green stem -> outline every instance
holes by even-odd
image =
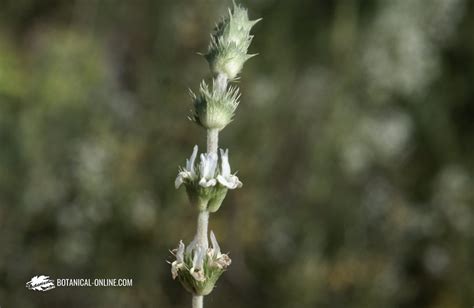
[[[193,295],[192,302],[192,308],[203,308],[203,296],[201,296]]]
[[[218,137],[219,133],[218,129],[208,129],[207,134],[207,153],[213,153],[217,154],[218,144]]]
[[[198,215],[197,224],[196,236],[197,244],[199,244],[202,248],[203,249],[207,251],[208,245],[208,229],[209,213],[206,209],[205,211],[200,211]]]

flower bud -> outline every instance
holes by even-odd
[[[230,80],[235,79],[241,71],[245,62],[249,59],[256,55],[256,54],[247,55],[246,51],[242,51],[234,45],[225,45],[223,46],[219,46],[217,50],[205,56],[209,62],[211,71],[215,74],[224,74]]]
[[[246,9],[234,3],[233,11],[229,11],[229,16],[225,18],[215,27],[214,32],[211,36],[211,42],[205,57],[209,63],[211,70],[214,74],[224,74],[231,80],[237,77],[246,61],[256,55],[248,55],[247,52],[253,37],[250,33],[251,28],[261,19],[250,21]]]
[[[217,89],[213,83],[212,91],[203,80],[200,87],[199,96],[191,92],[194,103],[194,111],[190,118],[190,119],[206,129],[216,129],[221,130],[232,121],[236,109],[239,103],[240,94],[237,87],[230,87],[224,91]]]

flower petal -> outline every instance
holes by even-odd
[[[191,174],[195,174],[194,167],[195,160],[198,152],[198,147],[196,144],[193,149],[192,155],[191,156],[189,160],[186,160],[186,168]]]
[[[209,179],[213,178],[215,176],[215,172],[217,165],[217,155],[214,153],[204,153],[200,155],[200,163],[199,168],[200,176],[204,178]]]
[[[214,232],[211,229],[210,235],[211,243],[213,251],[215,256],[219,256],[220,254],[220,247],[215,236]]]
[[[206,188],[211,187],[216,185],[216,180],[214,179],[206,180],[205,178],[201,178],[200,182],[199,180],[199,185]]]
[[[177,189],[183,184],[184,180],[181,174],[182,173],[179,173],[175,181],[175,188]]]
[[[196,268],[203,269],[205,253],[205,250],[200,246],[199,245],[197,251],[195,251],[195,254],[197,254],[197,260],[195,266]]]
[[[192,268],[190,271],[191,274],[196,281],[200,281],[201,282],[206,280],[204,273],[204,271],[200,269],[198,270],[196,270]]]
[[[222,254],[220,257],[215,260],[214,264],[216,264],[218,268],[224,269],[228,267],[231,263],[231,261],[230,257],[226,254]]]
[[[224,151],[223,149],[220,149],[221,159],[221,167],[220,174],[225,177],[227,177],[231,172],[230,166],[228,158],[228,149]]]
[[[171,265],[171,272],[173,280],[178,276],[178,270],[177,261],[174,261]]]
[[[192,261],[192,267],[193,269],[197,267],[198,258],[199,258],[198,252],[200,248],[199,246],[196,246],[196,250],[194,250],[194,253]]]
[[[229,189],[233,189],[242,187],[242,184],[236,176],[231,175],[227,177],[221,176],[223,175],[218,175],[217,179],[220,184],[228,188]]]
[[[230,175],[229,180],[234,183],[235,183],[236,186],[232,189],[236,188],[240,188],[244,185],[243,184],[239,179],[238,177],[234,175]]]
[[[176,254],[176,260],[179,264],[180,263],[184,262],[184,254],[185,246],[183,242],[181,241],[180,241]]]

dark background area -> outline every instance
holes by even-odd
[[[232,166],[244,183],[243,189],[230,192],[220,211],[211,216],[210,227],[215,231],[224,251],[230,251],[233,262],[205,303],[205,307],[402,307],[465,308],[474,306],[474,100],[474,2],[465,0],[377,1],[296,1],[258,0],[242,2],[252,19],[264,18],[253,30],[255,37],[249,52],[260,54],[246,63],[240,81],[242,99],[234,122],[220,134],[220,146],[230,149]],[[174,190],[174,178],[195,144],[205,147],[205,132],[186,119],[192,104],[187,89],[197,89],[202,78],[210,78],[207,62],[195,53],[206,50],[212,28],[232,3],[227,1],[0,0],[0,307],[190,307],[190,295],[171,279],[168,249],[175,248],[180,238],[189,243],[195,231],[195,212],[189,207],[184,190]],[[27,290],[24,285],[32,276],[44,274],[56,278],[134,278],[133,288],[58,288],[44,293]]]

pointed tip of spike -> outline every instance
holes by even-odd
[[[258,23],[264,19],[262,18],[258,18],[258,19],[251,21],[252,25],[252,26]]]

